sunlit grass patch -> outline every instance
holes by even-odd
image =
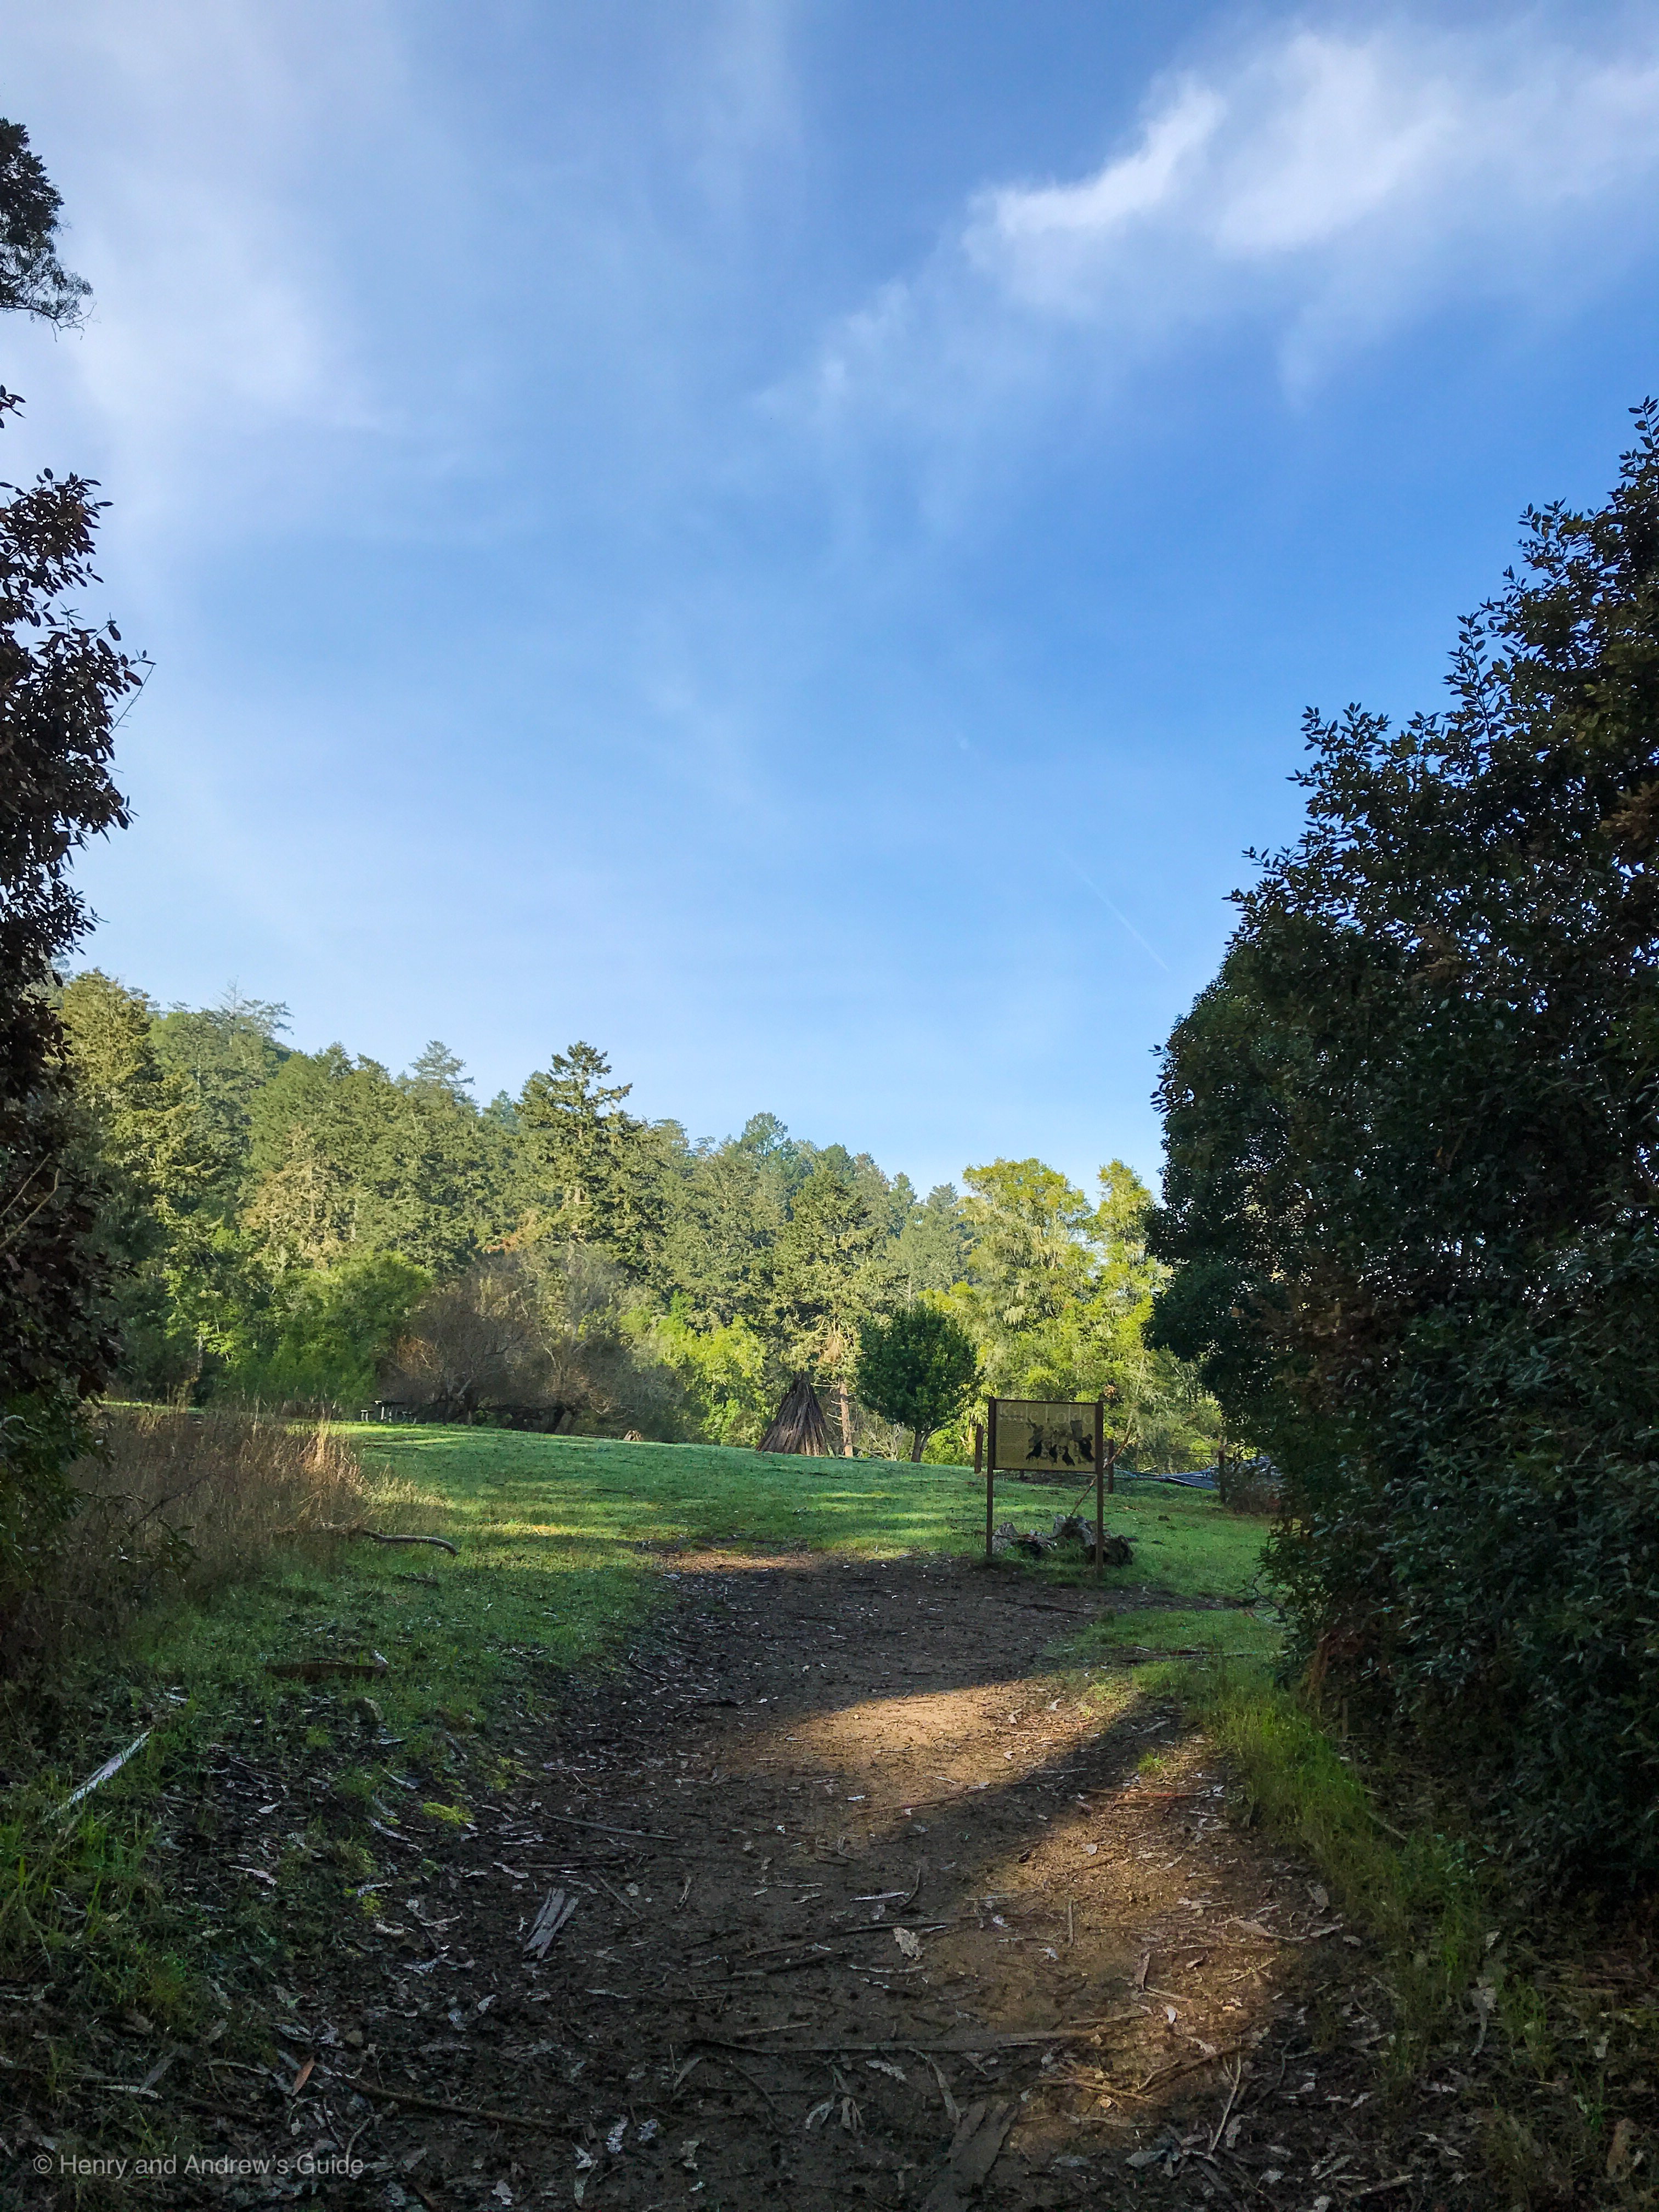
[[[434,1529],[467,1545],[568,1546],[587,1559],[628,1555],[641,1545],[744,1545],[839,1551],[872,1558],[915,1551],[974,1557],[984,1546],[984,1485],[969,1468],[872,1460],[815,1460],[711,1446],[635,1444],[464,1428],[396,1428],[365,1425],[349,1431],[370,1471],[379,1468],[445,1498],[447,1519]],[[1107,1570],[1107,1588],[1147,1586],[1183,1595],[1244,1595],[1257,1586],[1267,1522],[1224,1512],[1212,1495],[1175,1487],[1146,1486],[1107,1500],[1107,1528],[1131,1538],[1136,1550],[1131,1565]],[[1056,1513],[1092,1510],[1092,1492],[1074,1482],[1035,1484],[999,1477],[994,1517],[1047,1533]],[[1032,1562],[1001,1558],[1000,1571],[1068,1582],[1095,1579],[1080,1559]]]
[[[1389,1984],[1396,2005],[1396,2027],[1387,2054],[1390,2069],[1399,2079],[1411,2075],[1430,2057],[1484,1973],[1497,1990],[1504,1962],[1492,1957],[1491,1907],[1462,1843],[1429,1830],[1397,1837],[1379,1812],[1358,1768],[1297,1692],[1274,1682],[1264,1665],[1249,1662],[1188,1670],[1177,1682],[1187,1703],[1234,1765],[1240,1814],[1302,1850],[1318,1870],[1338,1910],[1377,1940],[1389,1955]]]
[[[1200,1655],[1206,1657],[1269,1659],[1277,1652],[1283,1634],[1278,1621],[1241,1608],[1133,1608],[1110,1613],[1089,1626],[1069,1642],[1067,1650],[1075,1656],[1096,1651],[1123,1655],[1126,1658]]]

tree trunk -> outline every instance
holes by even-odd
[[[911,1458],[913,1463],[920,1463],[927,1438],[929,1432],[918,1428],[915,1431]]]
[[[854,1452],[850,1400],[848,1384],[843,1378],[839,1383],[839,1397],[842,1431],[843,1439],[842,1455],[851,1457]]]

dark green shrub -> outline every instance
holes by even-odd
[[[1172,1036],[1163,1079],[1170,1164],[1154,1244],[1176,1271],[1154,1324],[1284,1470],[1287,1514],[1273,1546],[1314,1680],[1398,1726],[1465,1784],[1517,1867],[1577,1869],[1620,1884],[1659,1874],[1659,413],[1648,406],[1610,504],[1587,517],[1555,508],[1529,515],[1526,569],[1465,629],[1452,665],[1453,708],[1398,731],[1360,711],[1309,725],[1308,826],[1296,848],[1264,861],[1218,978]]]

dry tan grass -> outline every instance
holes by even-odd
[[[324,1424],[309,1428],[246,1413],[143,1408],[108,1410],[100,1450],[72,1470],[82,1508],[37,1560],[32,1585],[0,1606],[0,1676],[29,1676],[93,1638],[116,1633],[146,1604],[167,1592],[196,1595],[258,1571],[275,1547],[352,1527],[371,1510],[371,1487],[353,1451]]]
[[[110,1413],[103,1456],[83,1462],[75,1472],[76,1486],[88,1500],[86,1519],[95,1521],[113,1508],[127,1542],[141,1547],[184,1539],[191,1554],[185,1579],[198,1588],[242,1574],[278,1540],[350,1525],[364,1517],[370,1490],[354,1452],[325,1424],[306,1428],[278,1419],[231,1412],[189,1413],[156,1408]]]

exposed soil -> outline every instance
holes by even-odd
[[[892,1562],[703,1554],[672,1563],[679,1603],[616,1674],[569,1688],[555,1737],[513,1736],[520,1781],[475,1799],[471,1831],[405,1812],[382,1826],[376,1852],[418,1869],[372,1891],[381,1917],[342,1929],[279,2021],[279,2066],[229,2070],[198,2046],[152,2093],[157,2141],[171,2109],[207,2157],[290,2161],[289,2172],[167,2179],[164,2202],[254,2203],[314,2191],[338,2203],[772,2208],[1139,2203],[1424,2206],[1484,2201],[1458,2181],[1468,2137],[1426,2084],[1407,2112],[1379,2094],[1365,1952],[1304,1871],[1226,1817],[1224,1771],[1200,1738],[1106,1667],[1104,1710],[1042,1662],[1043,1649],[1103,1601],[941,1559]],[[213,1862],[227,1881],[258,1881],[272,1814],[258,1768],[225,1765]],[[551,1892],[574,1906],[539,1960],[525,1946]],[[120,2075],[139,2083],[164,2051],[146,2047],[140,2024]],[[56,2179],[32,2202],[70,2202]]]

